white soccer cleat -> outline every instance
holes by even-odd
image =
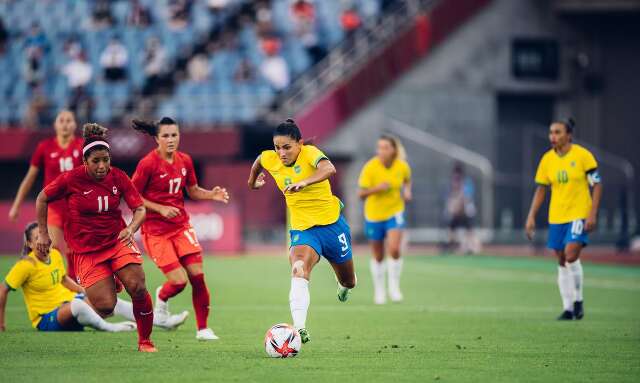
[[[389,291],[389,297],[392,302],[400,302],[403,300],[403,296],[399,288],[390,288]]]
[[[218,340],[219,338],[220,337],[216,336],[212,329],[208,328],[206,328],[201,330],[197,330],[196,335],[196,339],[201,341],[205,341]]]
[[[154,311],[154,321],[159,325],[164,324],[168,319],[170,315],[168,302],[166,302],[160,299],[159,294],[161,290],[162,286],[161,286],[156,289],[156,295]]]
[[[175,330],[185,322],[189,314],[186,310],[179,314],[169,315],[164,321],[158,324],[158,326],[167,330]]]
[[[374,303],[377,305],[381,305],[386,303],[386,294],[384,289],[376,289],[375,293],[374,294]]]
[[[131,332],[136,330],[137,326],[135,322],[127,321],[122,322],[112,323],[111,330],[108,332]]]

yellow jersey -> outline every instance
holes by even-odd
[[[22,287],[23,294],[29,317],[34,328],[38,326],[41,316],[52,311],[65,302],[71,301],[77,294],[64,287],[61,283],[66,273],[63,259],[59,251],[53,248],[50,252],[50,263],[45,263],[38,259],[33,252],[29,253],[26,258],[18,260],[6,276],[5,283],[10,289],[15,290]]]
[[[364,205],[364,215],[366,220],[375,222],[388,220],[405,209],[404,199],[401,192],[404,184],[411,181],[411,169],[407,162],[399,159],[394,160],[389,168],[385,167],[378,157],[373,157],[364,166],[360,174],[358,184],[361,189],[368,189],[385,182],[391,186],[387,191],[375,193],[366,197]]]
[[[292,230],[304,230],[317,225],[327,225],[335,223],[339,217],[342,206],[341,201],[332,194],[329,179],[310,185],[295,193],[284,193],[286,204],[290,213]],[[273,150],[262,151],[260,158],[261,166],[270,173],[281,192],[288,185],[305,180],[314,173],[320,160],[329,159],[319,149],[311,145],[303,145],[297,159],[292,166],[284,166],[277,153]]]
[[[535,178],[535,183],[551,187],[551,198],[548,217],[551,224],[561,224],[571,222],[578,219],[586,219],[591,209],[592,203],[587,174],[598,167],[596,160],[588,150],[577,144],[572,144],[570,150],[563,156],[559,155],[552,149],[545,153],[539,163]]]

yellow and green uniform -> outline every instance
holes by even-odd
[[[296,230],[304,230],[319,225],[328,225],[336,222],[339,218],[342,205],[341,201],[332,194],[329,180],[325,180],[306,187],[299,192],[291,193],[284,193],[286,204],[289,209],[291,220],[291,229]],[[281,191],[288,185],[302,181],[314,174],[320,161],[327,158],[322,151],[311,145],[303,145],[297,159],[293,165],[289,166],[284,165],[274,150],[262,151],[260,158],[261,166],[272,175]]]
[[[538,167],[535,178],[535,183],[551,187],[551,199],[549,209],[549,224],[562,224],[587,218],[593,205],[589,188],[588,173],[597,169],[598,165],[593,155],[585,148],[576,144],[572,144],[570,150],[563,156],[558,155],[553,148],[543,155]]]
[[[29,317],[33,327],[37,327],[43,315],[52,311],[62,305],[62,303],[71,301],[77,294],[64,287],[61,283],[66,273],[62,256],[55,248],[50,251],[50,259],[49,263],[45,263],[38,259],[33,252],[29,253],[26,257],[18,260],[6,276],[5,281],[6,285],[12,290],[23,289],[23,294]]]
[[[386,191],[372,194],[367,197],[364,204],[364,214],[367,221],[374,222],[385,221],[404,211],[405,207],[405,203],[402,194],[402,187],[411,180],[411,169],[407,162],[399,159],[395,159],[389,168],[385,167],[378,157],[373,157],[364,166],[360,174],[358,184],[361,189],[368,189],[374,187],[382,183],[388,183],[391,187]]]

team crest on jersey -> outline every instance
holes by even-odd
[[[73,157],[76,158],[79,156],[79,152],[76,148],[73,152]]]
[[[186,176],[186,168],[183,167],[181,170],[182,175],[185,176]]]
[[[297,175],[298,174],[301,172],[301,168],[300,165],[295,165],[294,167],[294,171]]]
[[[119,190],[115,187],[117,186],[113,186],[112,190],[114,195],[117,195],[118,191]]]
[[[59,154],[58,152],[54,152],[50,154],[50,157],[53,158],[57,158]]]
[[[576,165],[575,161],[571,161],[570,165],[571,167],[575,167]]]

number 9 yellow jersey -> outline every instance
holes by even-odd
[[[559,155],[552,149],[545,153],[539,163],[535,178],[535,182],[540,185],[551,186],[551,199],[548,216],[550,224],[561,224],[587,218],[591,209],[592,203],[587,173],[596,169],[598,165],[592,153],[580,145],[572,144],[571,149],[563,156]]]
[[[61,284],[62,279],[66,274],[63,259],[59,251],[53,248],[50,252],[50,261],[48,264],[38,260],[34,252],[29,253],[25,258],[18,260],[9,272],[5,279],[5,283],[10,289],[15,290],[22,287],[25,303],[27,307],[28,314],[34,328],[40,323],[41,316],[52,311],[65,302],[71,301],[75,297],[76,293],[72,292]]]

